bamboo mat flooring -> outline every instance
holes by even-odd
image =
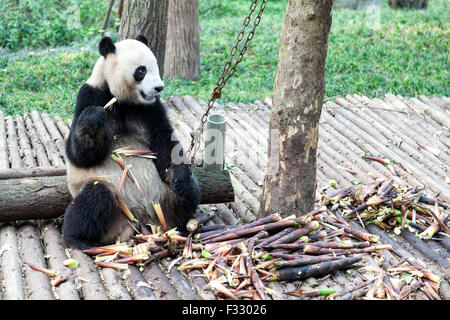
[[[326,101],[320,120],[317,176],[318,184],[317,193],[333,179],[341,186],[349,185],[356,178],[364,183],[383,177],[395,177],[396,183],[426,187],[450,203],[450,178],[448,173],[450,138],[450,97],[424,97],[410,98],[388,94],[382,98],[371,99],[354,94]],[[173,268],[168,271],[170,259],[151,263],[142,269],[132,266],[125,272],[106,268],[98,270],[90,257],[77,250],[66,249],[61,241],[60,219],[0,223],[0,299],[11,300],[59,299],[63,300],[140,299],[216,299],[211,291],[201,289],[208,283],[195,271],[185,273]],[[220,113],[227,117],[226,162],[230,169],[236,197],[235,203],[201,205],[198,215],[215,214],[212,223],[235,224],[242,221],[246,223],[253,221],[258,210],[266,167],[271,99],[267,98],[262,102],[215,105],[213,112]],[[0,169],[65,167],[64,140],[68,136],[71,120],[33,111],[24,115],[6,116],[0,110]],[[381,235],[383,244],[392,244],[396,253],[384,250],[379,254],[392,265],[407,257],[414,257],[425,263],[427,267],[442,277],[440,295],[442,299],[450,299],[450,264],[449,241],[421,241],[408,231],[394,237],[371,224],[366,231]],[[207,104],[190,96],[171,96],[165,101],[169,117],[184,148],[189,146],[191,130],[196,129]],[[350,289],[365,280],[366,275],[354,269],[335,272],[315,280],[323,287],[333,287],[337,291]],[[267,299],[298,299],[284,294],[297,288],[311,289],[315,284],[309,280],[293,282],[274,282],[267,285],[272,290]],[[27,267],[24,262],[59,270],[62,276],[77,275],[76,279],[67,281],[54,289],[48,277]],[[395,161],[392,171],[380,163],[361,159],[362,155],[377,156]],[[75,269],[64,267],[62,262],[69,257],[77,259],[81,265]],[[441,151],[437,156],[422,148],[418,144],[435,148]],[[376,261],[368,254],[366,263],[375,265]],[[420,291],[415,299],[428,299]],[[358,173],[353,175],[341,168],[349,169]],[[350,222],[354,228],[362,228],[354,222]]]

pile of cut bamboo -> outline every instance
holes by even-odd
[[[422,291],[430,300],[441,300],[438,293],[441,278],[422,265],[418,262],[411,259],[407,259],[394,266],[387,268],[368,266],[363,267],[368,271],[378,274],[372,280],[367,282],[373,285],[363,291],[365,299],[378,299],[401,300],[412,299],[414,294],[418,290]]]
[[[394,180],[381,180],[370,184],[353,186],[348,187],[337,190],[330,188],[323,193],[320,200],[321,205],[326,205],[333,213],[352,219],[358,220],[363,226],[372,223],[385,230],[392,230],[397,234],[406,228],[415,233],[422,239],[427,239],[440,240],[444,237],[450,236],[450,233],[447,225],[449,216],[448,206],[444,201],[440,199],[438,194],[433,196],[427,195],[424,190],[416,187],[401,186],[394,184]]]
[[[143,266],[153,261],[170,256],[175,259],[169,264],[169,269],[180,263],[177,270],[184,271],[197,269],[203,271],[203,275],[209,282],[203,289],[212,289],[217,299],[265,299],[272,290],[264,285],[267,281],[292,281],[325,275],[334,271],[356,266],[363,259],[362,255],[384,249],[391,249],[391,245],[371,245],[379,241],[379,236],[355,230],[344,220],[323,207],[300,217],[291,216],[283,218],[278,214],[273,214],[248,224],[234,226],[226,225],[204,225],[213,216],[205,216],[190,220],[187,225],[189,233],[185,238],[175,229],[163,230],[159,227],[151,226],[151,233],[146,235],[137,234],[130,243],[122,243],[101,247],[92,248],[83,252],[95,257],[94,263],[99,267],[107,267],[122,270],[127,269],[129,264]],[[304,293],[304,297],[311,297],[313,293]],[[335,290],[327,290],[329,295]],[[323,290],[317,294],[324,295]]]

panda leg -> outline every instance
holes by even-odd
[[[100,246],[102,237],[105,234],[120,212],[115,196],[106,186],[101,183],[88,183],[83,187],[81,191],[73,200],[67,208],[65,212],[63,226],[63,238],[67,245],[73,247],[80,249],[85,249],[96,246]]]
[[[193,214],[196,210],[197,209],[200,202],[200,190],[197,182],[192,173],[190,176],[188,187],[184,196],[183,197],[183,204],[190,213],[191,216],[188,218],[191,218]]]
[[[188,186],[185,191],[184,195],[182,197],[178,197],[179,201],[178,205],[174,209],[174,221],[177,228],[180,232],[185,233],[186,231],[186,224],[189,219],[192,218],[197,209],[199,205],[200,199],[200,190],[196,180],[192,174],[189,180]]]

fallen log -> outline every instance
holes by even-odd
[[[33,168],[29,168],[25,169],[23,168],[17,169],[13,168],[9,169],[0,169],[0,180],[14,179],[27,178],[39,177],[60,176],[66,176],[66,171],[65,167],[55,168],[57,167],[35,167]]]
[[[71,196],[68,190],[66,176],[58,176],[56,177],[41,177],[17,179],[0,180],[0,221],[28,220],[37,219],[46,219],[55,218],[64,213],[65,209],[71,200]]]
[[[28,220],[37,219],[49,219],[58,217],[64,213],[66,207],[72,199],[68,189],[65,168],[38,167],[30,169],[10,169],[0,170],[0,221]],[[223,203],[234,201],[234,193],[228,171],[224,170],[211,171],[207,171],[200,167],[194,169],[194,174],[198,181],[201,193],[200,204]]]

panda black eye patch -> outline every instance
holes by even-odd
[[[145,66],[141,66],[137,68],[134,73],[134,77],[137,82],[141,82],[144,78],[147,72],[147,71]]]

